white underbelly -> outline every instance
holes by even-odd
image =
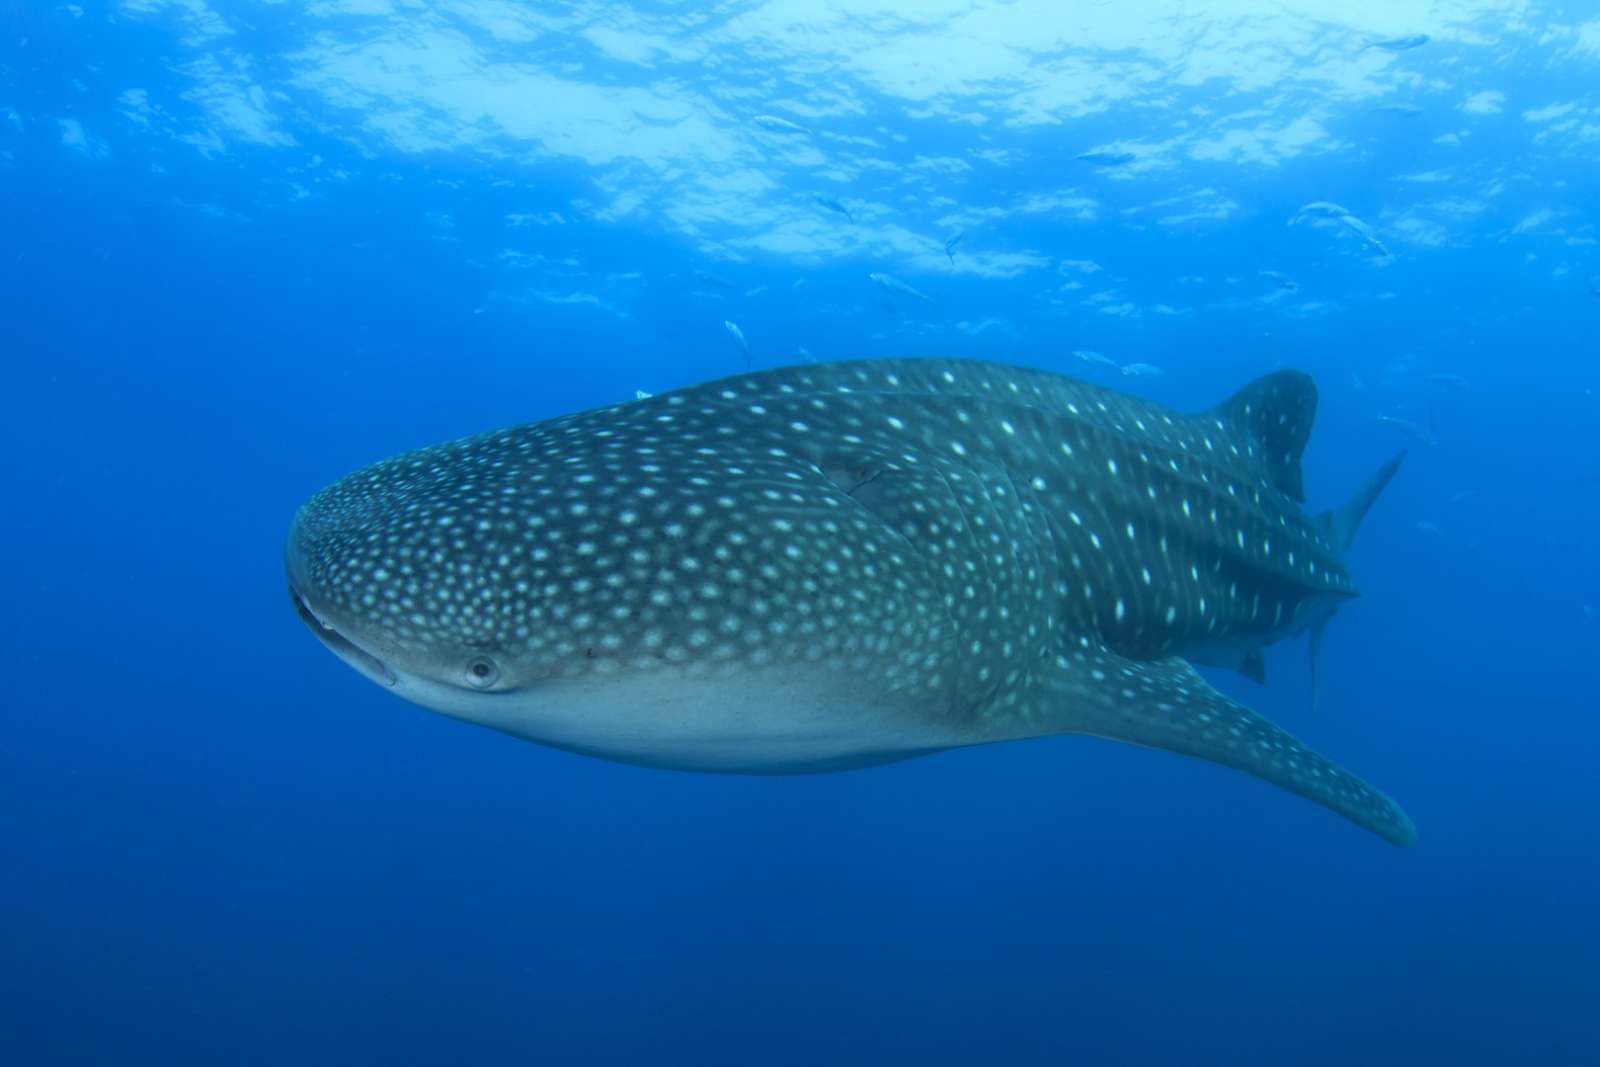
[[[596,676],[543,684],[503,695],[422,693],[402,682],[397,691],[430,709],[528,740],[607,759],[670,769],[742,773],[791,773],[840,770],[889,762],[963,744],[953,733],[941,708],[925,697],[923,707],[902,694],[875,692],[842,673],[775,668],[732,672],[720,677],[694,677],[666,670],[626,676]]]

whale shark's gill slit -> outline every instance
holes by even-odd
[[[887,530],[909,551],[926,558],[926,548],[907,526],[907,520],[913,516],[908,503],[919,495],[919,476],[911,472],[876,463],[845,464],[841,461],[819,468],[851,502]]]
[[[817,468],[845,494],[866,510],[876,516],[881,513],[882,494],[887,482],[879,480],[885,477],[885,468],[880,465],[857,464],[853,465],[831,464],[825,467]]]

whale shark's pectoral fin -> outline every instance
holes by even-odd
[[[1235,768],[1312,800],[1399,846],[1415,843],[1415,826],[1402,810],[1385,795],[1307,747],[1263,717],[1215,690],[1183,660],[1134,661],[1103,650],[1081,650],[1057,659],[1047,687],[1043,717],[1054,722],[1040,732],[1086,734],[1192,756]]]

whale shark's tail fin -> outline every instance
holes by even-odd
[[[1407,455],[1403,449],[1379,468],[1341,508],[1321,513],[1314,520],[1324,538],[1336,553],[1342,556],[1348,552],[1359,526],[1377,498],[1392,479]],[[1320,693],[1320,652],[1325,627],[1337,609],[1330,611],[1310,626],[1309,639],[1310,670],[1313,712],[1317,709]]]
[[[1360,524],[1375,501],[1401,466],[1407,454],[1402,450],[1379,468],[1341,508],[1319,514],[1315,520],[1322,534],[1334,551],[1342,556],[1348,551]]]

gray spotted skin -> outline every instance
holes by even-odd
[[[756,373],[436,446],[375,464],[323,490],[298,513],[286,550],[291,586],[302,615],[331,647],[364,673],[431,708],[559,747],[650,765],[733,771],[809,771],[861,766],[969,744],[1059,733],[1089,733],[1176,751],[1237,767],[1302,794],[1401,844],[1415,833],[1394,803],[1206,684],[1179,657],[1222,663],[1322,620],[1355,590],[1323,527],[1300,511],[1299,459],[1316,409],[1311,380],[1292,371],[1267,376],[1211,412],[1192,415],[1039,371],[963,361],[898,360],[800,366]]]

